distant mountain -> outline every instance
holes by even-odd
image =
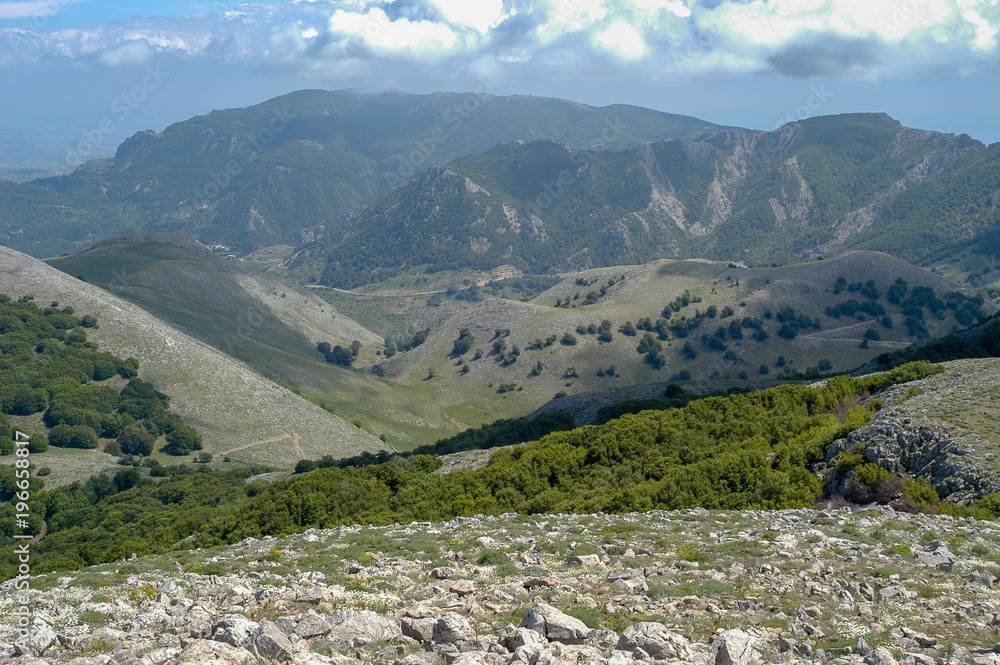
[[[790,262],[851,248],[876,249],[914,262],[997,229],[1000,194],[1000,143],[988,148],[970,138],[908,129],[882,114],[851,114],[798,121],[771,132],[723,130],[694,139],[664,139],[621,150],[585,151],[548,141],[514,142],[422,172],[361,213],[343,239],[331,234],[303,247],[296,261],[328,284],[346,288],[381,280],[418,265],[434,270],[468,267],[485,270],[507,262],[534,274],[649,261],[661,257],[699,257],[761,265]]]
[[[376,201],[378,197],[425,168],[489,149],[496,144],[523,139],[552,139],[576,148],[619,148],[662,138],[695,136],[721,127],[701,120],[624,105],[596,108],[561,100],[533,97],[439,93],[424,95],[384,92],[306,90],[286,95],[249,108],[217,111],[169,126],[162,133],[140,132],[121,144],[114,158],[88,161],[71,175],[22,183],[0,181],[0,242],[39,257],[81,248],[100,239],[136,230],[153,228],[186,231],[207,245],[223,244],[240,253],[279,243],[297,244],[323,234],[341,235],[344,216]]]

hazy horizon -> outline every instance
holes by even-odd
[[[412,93],[488,91],[498,95],[526,94],[561,98],[596,106],[624,103],[697,117],[718,124],[770,130],[798,117],[853,112],[885,112],[910,128],[967,134],[987,144],[1000,141],[995,109],[999,106],[1000,5],[989,0],[905,0],[873,6],[856,0],[707,0],[479,0],[301,0],[286,2],[65,0],[0,1],[0,166],[39,167],[67,162],[67,154],[83,140],[92,146],[91,157],[111,155],[122,140],[142,129],[156,130],[215,109],[250,106],[299,89],[392,88]]]

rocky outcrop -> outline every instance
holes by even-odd
[[[22,664],[125,665],[263,664],[316,665],[560,665],[564,663],[679,665],[759,665],[772,662],[860,665],[995,665],[1000,661],[992,646],[1000,621],[994,562],[1000,554],[1000,524],[877,510],[833,510],[714,512],[703,510],[624,515],[568,515],[459,518],[450,522],[315,530],[282,539],[250,539],[191,562],[191,552],[143,558],[62,574],[39,575],[28,595],[32,625],[29,641],[20,640],[15,631],[17,613],[11,581],[0,587],[0,661]],[[211,564],[216,574],[194,572]]]
[[[859,450],[863,452],[864,459],[900,475],[923,478],[931,482],[940,496],[956,501],[967,501],[1000,490],[998,482],[968,460],[968,452],[957,441],[953,430],[941,424],[917,424],[906,418],[896,418],[889,414],[835,442],[828,451],[827,462],[833,462],[838,454]],[[837,493],[843,493],[843,477],[829,488]]]
[[[827,472],[828,491],[841,494],[848,478],[831,472],[838,455],[845,452],[862,452],[865,460],[905,477],[923,478],[930,482],[941,496],[956,503],[965,503],[1000,490],[1000,458],[996,453],[997,398],[1000,394],[1000,359],[987,358],[954,361],[943,364],[945,371],[918,381],[895,385],[872,397],[869,403],[880,407],[870,424],[854,431],[831,446],[826,455],[826,468],[817,470]]]

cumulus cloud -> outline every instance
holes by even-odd
[[[996,0],[766,0],[399,0],[307,0],[241,5],[225,0],[218,11],[109,23],[94,29],[49,31],[26,24],[0,28],[0,66],[60,59],[107,67],[139,66],[161,55],[297,69],[333,78],[377,70],[382,62],[436,67],[446,60],[456,65],[448,70],[464,75],[477,68],[530,67],[584,70],[593,67],[625,67],[635,75],[663,79],[707,72],[775,73],[789,77],[872,79],[907,68],[946,68],[949,72],[983,71],[983,63],[994,63],[1000,50],[1000,3]],[[43,0],[39,2],[0,2],[0,19],[23,18],[47,3],[71,0]]]

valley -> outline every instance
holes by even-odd
[[[139,305],[186,334],[241,361],[268,378],[300,394],[402,451],[427,444],[467,427],[525,415],[542,407],[557,408],[561,396],[608,391],[619,399],[662,392],[672,380],[695,392],[766,387],[784,380],[853,369],[886,352],[948,333],[998,309],[973,291],[883,254],[856,251],[830,259],[774,268],[746,268],[720,262],[664,260],[644,265],[594,269],[563,278],[522,276],[485,283],[491,273],[445,272],[397,277],[359,295],[328,289],[307,289],[219,256],[180,233],[145,232],[102,243],[77,254],[49,261],[51,265]],[[329,364],[315,348],[322,342],[346,347],[356,340],[361,345],[349,368]],[[907,314],[903,301],[911,293],[923,294],[923,302]],[[407,351],[392,352],[423,330],[423,342]],[[343,308],[387,334],[377,336],[348,316]],[[899,279],[906,288],[894,304],[886,299]],[[468,348],[458,355],[455,343],[467,329]],[[872,286],[845,281],[849,275],[865,275]],[[498,298],[492,294],[522,295],[524,299]]]

